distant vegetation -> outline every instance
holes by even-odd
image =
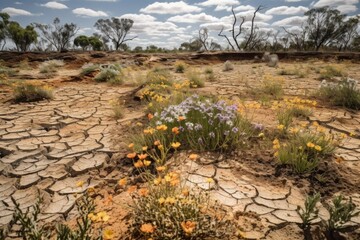
[[[61,23],[58,17],[50,24],[33,23],[25,27],[14,21],[10,21],[10,16],[6,13],[0,13],[0,49],[4,49],[8,40],[14,43],[15,48],[9,50],[24,51],[64,51],[72,49],[91,50],[108,50],[140,52],[196,51],[228,50],[233,51],[285,51],[289,50],[306,51],[333,50],[344,51],[360,51],[360,35],[358,30],[360,17],[350,17],[336,9],[328,7],[314,8],[307,11],[304,15],[307,18],[299,29],[284,28],[266,31],[257,26],[256,21],[257,16],[264,8],[260,6],[254,11],[251,19],[247,19],[232,8],[233,22],[231,29],[221,29],[217,34],[227,47],[223,49],[221,45],[213,40],[214,32],[212,38],[209,28],[200,28],[197,35],[188,42],[180,43],[179,47],[171,50],[152,45],[146,47],[138,46],[132,48],[126,43],[138,37],[136,36],[128,37],[135,21],[131,19],[121,18],[99,19],[93,26],[99,31],[92,36],[78,35],[78,26],[74,23]],[[251,27],[243,27],[247,21]]]

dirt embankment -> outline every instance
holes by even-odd
[[[72,67],[76,68],[87,62],[100,63],[116,61],[119,62],[127,62],[132,61],[139,66],[150,62],[155,63],[157,62],[165,64],[171,62],[178,61],[182,61],[201,64],[217,63],[229,60],[236,61],[244,61],[255,60],[256,58],[261,59],[263,52],[212,52],[190,53],[139,53],[109,52],[84,52],[70,51],[62,53],[52,52],[29,52],[25,53],[19,52],[0,52],[0,60],[6,65],[10,66],[10,67],[23,61],[27,61],[30,63],[42,62],[47,60],[56,59],[63,60],[66,62],[71,63]],[[291,61],[315,59],[328,61],[326,60],[349,60],[357,62],[360,61],[360,53],[346,52],[347,53],[333,52],[279,52],[277,53],[281,61]]]

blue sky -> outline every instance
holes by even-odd
[[[185,0],[181,1],[159,0],[59,0],[55,1],[43,0],[0,0],[0,11],[9,13],[12,19],[19,22],[24,26],[33,22],[44,23],[51,23],[55,17],[59,17],[62,22],[75,22],[80,29],[78,34],[90,35],[97,30],[93,26],[98,18],[125,17],[133,19],[135,23],[130,36],[139,36],[130,46],[146,46],[152,44],[168,48],[177,47],[183,42],[188,41],[195,37],[200,27],[207,27],[212,38],[216,39],[217,34],[222,27],[229,28],[232,22],[231,7],[234,7],[237,16],[245,16],[249,21],[255,8],[260,5],[266,7],[258,15],[256,22],[257,26],[265,31],[275,30],[283,27],[295,29],[303,23],[305,19],[303,13],[313,7],[331,6],[350,16],[359,15],[360,0],[233,0]],[[225,45],[224,39],[217,39],[219,43]]]

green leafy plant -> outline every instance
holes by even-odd
[[[336,106],[340,106],[345,107],[352,109],[359,110],[360,108],[360,92],[357,88],[357,81],[352,79],[347,79],[340,82],[336,84],[330,83],[323,81],[316,95],[321,99],[325,100]]]
[[[52,91],[50,88],[46,87],[38,86],[31,84],[27,84],[26,82],[25,84],[21,84],[16,86],[14,89],[14,101],[17,102],[31,102],[38,101],[46,99],[52,99],[53,97]]]
[[[152,71],[148,72],[147,76],[146,77],[146,84],[156,84],[163,85],[172,86],[173,82],[171,78],[171,76],[168,70],[160,68],[154,68]]]
[[[333,232],[338,231],[342,231],[346,230],[349,226],[347,224],[352,218],[358,216],[360,213],[360,211],[356,211],[356,205],[352,202],[352,198],[350,197],[348,201],[345,200],[344,196],[340,195],[339,196],[335,196],[332,200],[332,205],[329,206],[328,209],[330,216],[326,224],[327,231],[332,234]]]
[[[304,204],[304,208],[302,208],[299,206],[298,206],[296,211],[302,220],[301,228],[304,229],[308,229],[310,226],[312,221],[318,218],[318,214],[319,210],[317,209],[316,204],[320,201],[320,197],[321,197],[319,193],[316,194],[311,196],[307,196]]]
[[[325,66],[323,70],[322,68],[320,71],[320,79],[330,80],[334,78],[335,77],[344,77],[346,75],[340,68],[336,66],[328,65],[329,66]]]
[[[94,78],[96,82],[106,82],[114,84],[123,84],[123,80],[121,77],[121,72],[118,70],[117,70],[110,68],[102,68],[100,72]]]

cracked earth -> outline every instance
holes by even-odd
[[[69,220],[74,209],[75,201],[88,189],[106,184],[109,180],[115,182],[122,176],[128,175],[118,170],[104,171],[110,162],[115,162],[125,156],[121,129],[142,119],[144,115],[143,111],[126,109],[125,119],[114,121],[112,108],[108,101],[127,96],[133,91],[134,87],[117,86],[113,87],[102,84],[65,83],[55,90],[53,100],[34,103],[15,104],[3,101],[0,106],[0,227],[9,224],[15,207],[10,198],[13,197],[20,205],[23,210],[35,203],[38,190],[45,194],[45,201],[40,219],[46,222]],[[272,237],[271,231],[287,224],[302,222],[296,212],[297,206],[302,206],[309,188],[306,184],[303,188],[293,180],[272,181],[272,178],[266,178],[267,172],[262,173],[243,163],[241,155],[228,158],[205,154],[196,162],[188,160],[185,152],[173,157],[174,169],[179,170],[186,178],[185,182],[189,187],[202,189],[208,191],[212,199],[216,200],[228,208],[234,214],[239,211],[256,213],[260,220],[255,224],[243,229],[245,239],[283,239]],[[353,133],[336,151],[336,155],[342,159],[341,167],[347,170],[352,182],[355,186],[359,186],[360,162],[360,113],[339,108],[328,109],[319,105],[307,122],[316,122],[330,131],[348,134]],[[220,80],[209,84],[199,92],[214,93],[232,98],[241,97],[249,82],[253,81],[252,86],[259,84],[251,64],[236,63],[235,72],[221,73],[221,65],[215,65],[214,69]],[[308,89],[316,89],[320,81],[310,77],[300,81],[289,76],[284,82],[286,95],[303,97]],[[264,123],[265,127],[274,127],[276,123],[262,113],[254,119]],[[351,194],[356,205],[360,207],[360,193],[358,189]],[[320,203],[320,218],[327,219],[328,213]],[[352,224],[360,224],[360,217],[355,217]],[[206,178],[214,178],[214,183],[208,184]],[[259,65],[265,71],[276,71]],[[7,92],[2,92],[1,100],[6,97]],[[359,77],[358,73],[354,73],[354,77]]]

